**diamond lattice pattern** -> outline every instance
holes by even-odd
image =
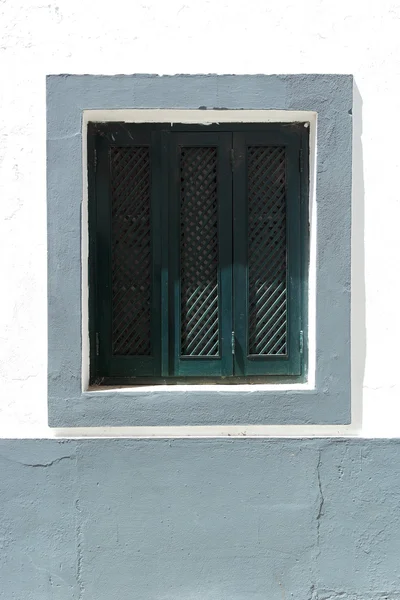
[[[260,355],[287,355],[287,254],[286,229],[285,157],[285,149],[281,147],[249,147],[247,155],[248,167],[248,283],[249,303],[249,353]]]
[[[110,151],[112,207],[112,351],[114,355],[151,355],[150,335],[151,331],[151,317],[150,313],[151,295],[151,247],[150,224],[150,155],[148,147],[112,147]]]
[[[217,149],[212,147],[186,147],[181,149],[180,175],[181,179],[180,249],[181,301],[181,354],[192,356],[219,356],[218,283],[218,214],[217,191]]]

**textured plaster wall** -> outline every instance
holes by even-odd
[[[155,600],[271,600],[400,600],[399,562],[400,484],[398,440],[337,439],[215,440],[0,440],[0,600]],[[65,72],[104,74],[145,72],[164,73],[354,73],[356,86],[354,111],[353,346],[354,426],[350,433],[362,436],[399,436],[400,430],[398,367],[398,265],[400,253],[398,183],[400,160],[395,122],[400,109],[400,2],[363,3],[356,0],[278,0],[237,3],[213,0],[93,3],[86,0],[35,1],[0,0],[0,276],[0,437],[42,438],[86,432],[50,431],[47,426],[45,98],[45,74]],[[261,432],[245,427],[223,432],[238,435]],[[103,430],[95,435],[117,435],[121,430]],[[316,434],[315,428],[296,432]]]
[[[399,440],[172,440],[30,440],[0,441],[0,600],[400,600],[400,536],[400,473],[398,465]]]
[[[372,4],[352,0],[295,2],[291,0],[264,2],[253,0],[243,3],[180,0],[127,3],[117,0],[111,5],[84,0],[36,1],[0,1],[0,180],[1,184],[0,227],[2,290],[0,297],[0,436],[43,437],[54,435],[47,427],[46,402],[46,243],[45,182],[45,74],[65,72],[105,74],[144,72],[167,73],[302,73],[354,73],[357,88],[354,112],[354,172],[353,293],[353,365],[355,432],[364,435],[399,435],[400,423],[397,341],[400,333],[397,304],[398,288],[398,258],[400,253],[398,183],[400,157],[393,122],[400,109],[400,40],[399,36],[400,2],[385,0]]]

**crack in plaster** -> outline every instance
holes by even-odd
[[[72,139],[76,137],[81,136],[81,132],[79,131],[72,134],[62,135],[61,135],[53,137],[48,137],[48,141],[52,142],[57,141]]]
[[[28,554],[27,557],[30,562],[37,571],[42,572],[46,575],[51,588],[56,587],[61,587],[55,583],[54,579],[58,580],[71,590],[72,588],[70,584],[63,578],[59,575],[49,570],[48,568],[42,567],[36,564]]]
[[[19,464],[23,466],[35,468],[46,468],[65,460],[71,460],[75,458],[74,455],[69,455],[63,456],[53,460],[46,463],[36,462],[38,463],[30,463],[26,462],[13,458],[8,457],[1,454],[0,455],[1,458],[9,462]]]
[[[23,382],[25,382],[31,379],[35,379],[35,378],[39,377],[40,374],[38,373],[34,373],[36,374],[30,374],[26,376],[20,377],[12,377],[12,381]]]
[[[322,452],[321,448],[318,452],[318,458],[316,467],[316,471],[318,494],[316,517],[316,544],[315,542],[316,551],[314,559],[314,564],[316,562],[321,552],[320,545],[320,531],[321,519],[324,513],[324,506],[325,500],[322,488],[321,472],[322,456]],[[316,583],[313,583],[310,588],[310,600],[321,600],[319,597],[319,593],[317,589]],[[316,563],[315,565],[314,578],[314,582],[317,582]]]
[[[322,452],[320,449],[318,453],[317,474],[318,490],[319,498],[319,502],[317,514],[316,518],[317,526],[317,547],[318,555],[320,552],[320,530],[321,518],[323,515],[323,509],[325,500],[322,489],[321,475],[320,470],[321,464]]]
[[[78,455],[78,448],[75,456],[76,476],[76,483],[77,495],[75,503],[76,515],[76,551],[77,555],[76,572],[76,578],[78,586],[78,600],[82,600],[84,591],[84,585],[82,579],[82,563],[83,559],[82,544],[83,538],[81,521],[81,517],[82,511],[79,504],[80,503],[79,494]]]
[[[83,557],[82,550],[82,530],[80,522],[80,518],[81,510],[79,507],[79,499],[76,499],[75,505],[77,513],[76,539],[77,547],[77,565],[76,574],[79,592],[78,598],[81,600],[83,596],[84,588],[82,577],[82,561]]]
[[[315,586],[311,586],[311,600],[400,600],[400,594],[398,591],[392,592],[379,592],[379,591],[366,594],[361,594],[354,592],[341,590],[339,591],[328,589],[322,589],[318,592],[315,588]]]

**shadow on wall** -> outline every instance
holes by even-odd
[[[362,414],[363,388],[366,354],[366,305],[365,282],[365,254],[364,250],[365,196],[363,168],[362,131],[362,99],[356,83],[354,81],[353,94],[353,164],[352,173],[353,177],[352,190],[352,250],[351,273],[352,296],[351,305],[351,334],[352,386],[351,390],[352,400],[352,426],[358,428],[362,427]]]

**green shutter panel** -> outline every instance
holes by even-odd
[[[157,188],[160,146],[149,130],[135,128],[129,135],[125,126],[114,125],[110,130],[99,124],[95,141],[96,161],[96,231],[97,253],[96,259],[97,281],[97,306],[95,327],[97,340],[97,372],[103,377],[135,377],[160,375],[161,336],[160,257],[160,200]]]
[[[169,270],[171,294],[170,298],[171,322],[171,357],[170,374],[174,376],[208,376],[231,375],[233,371],[231,343],[232,319],[232,196],[230,158],[231,135],[215,133],[171,133],[170,189],[170,261]]]
[[[272,126],[265,132],[234,133],[235,167],[234,172],[234,285],[235,375],[300,375],[302,371],[301,338],[302,325],[301,318],[303,297],[301,279],[302,246],[300,236],[301,198],[300,161],[301,133],[300,126],[282,126]]]
[[[149,146],[140,146],[126,147],[112,146],[110,150],[111,184],[111,261],[112,355],[117,356],[151,356],[151,225],[150,221],[151,195],[150,151]]]
[[[166,125],[90,124],[88,136],[90,248],[89,252],[91,379],[161,381],[167,377],[214,377],[280,375],[299,375],[304,372],[301,334],[305,327],[303,312],[305,271],[304,258],[306,175],[300,172],[302,144],[306,147],[307,133],[302,125],[267,125],[245,128],[239,125],[236,133],[223,126],[220,131],[177,131]]]

